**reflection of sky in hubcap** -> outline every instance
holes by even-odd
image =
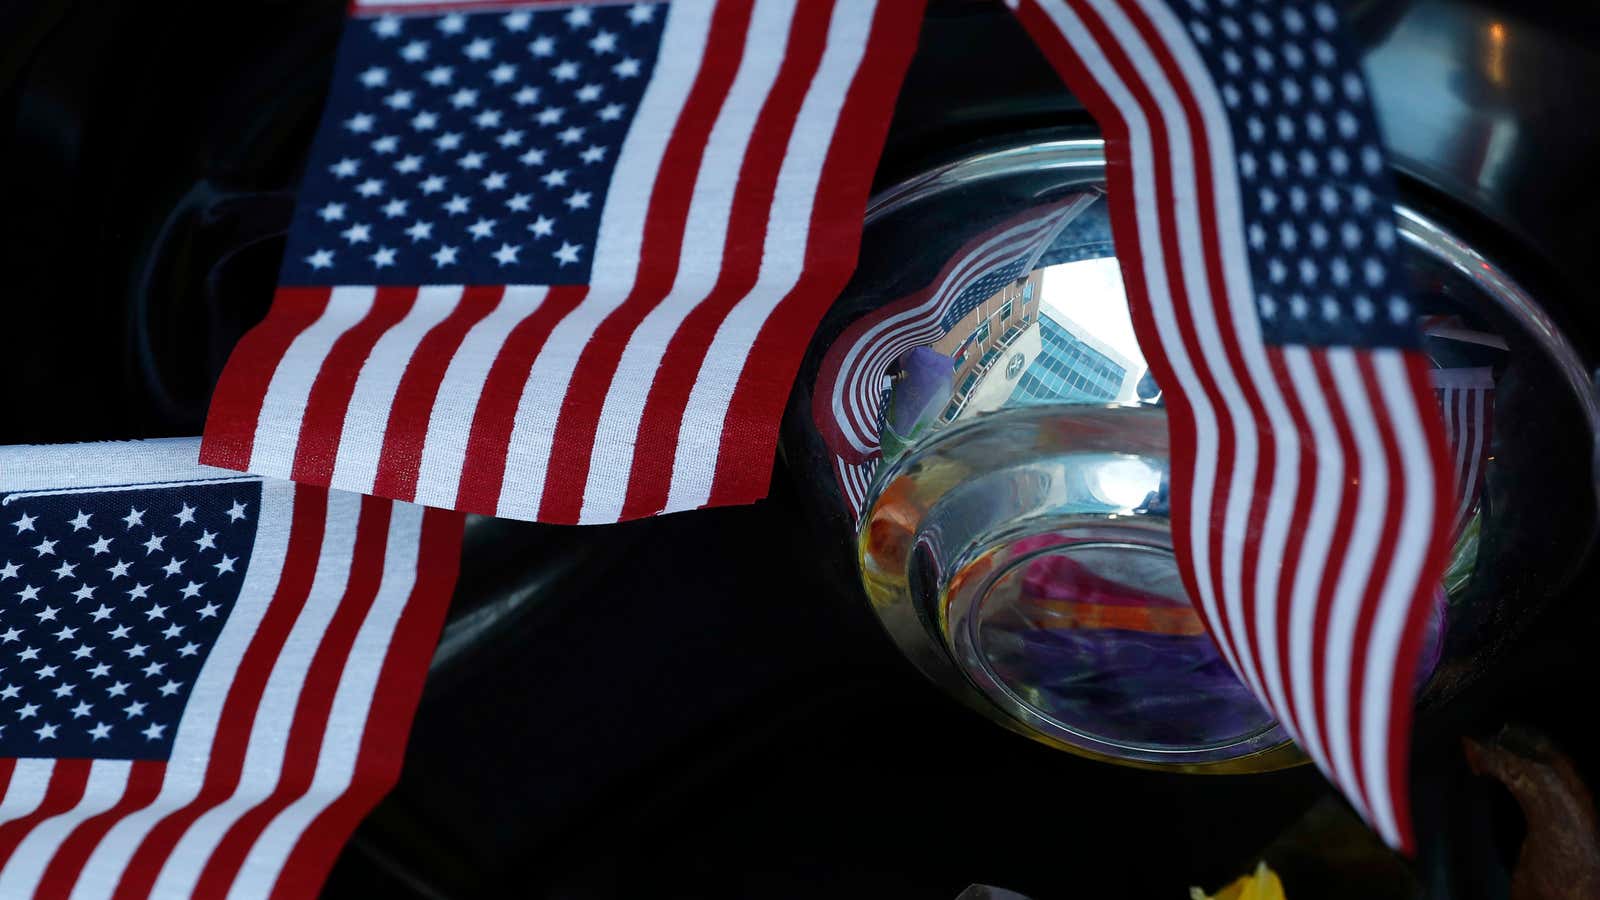
[[[1132,388],[1147,368],[1134,333],[1119,265],[1115,257],[1099,257],[1047,267],[1043,271],[1041,314],[1049,317],[1081,339],[1096,342],[1115,354],[1114,358],[1128,370],[1117,400],[1125,402],[1132,399]]]
[[[1142,506],[1146,501],[1151,485],[1161,483],[1163,473],[1144,459],[1129,457],[1104,463],[1091,470],[1088,487],[1092,494],[1112,507],[1132,509]]]

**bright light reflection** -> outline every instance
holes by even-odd
[[[1122,458],[1091,467],[1089,490],[1096,498],[1116,507],[1124,509],[1133,509],[1141,506],[1151,492],[1159,488],[1162,472],[1143,460],[1135,458]]]
[[[1114,257],[1103,257],[1050,266],[1044,269],[1041,290],[1041,311],[1079,337],[1101,345],[1121,364],[1127,373],[1117,399],[1122,402],[1133,401],[1137,384],[1147,367],[1133,330],[1120,269]]]

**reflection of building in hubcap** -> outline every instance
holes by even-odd
[[[1214,772],[1264,771],[1304,760],[1221,658],[1182,586],[1172,552],[1167,425],[1161,391],[1134,339],[1104,204],[1098,142],[1063,142],[986,155],[898,189],[875,201],[864,246],[892,246],[894,253],[862,255],[858,285],[906,285],[903,250],[924,245],[951,251],[937,278],[901,296],[849,296],[839,307],[852,320],[820,359],[810,421],[790,446],[795,458],[826,466],[839,488],[829,521],[851,521],[860,574],[874,613],[910,660],[946,690],[1009,727],[1053,746],[1132,765]],[[1428,315],[1422,324],[1454,466],[1452,506],[1459,534],[1443,583],[1434,594],[1415,687],[1429,708],[1465,696],[1509,638],[1578,582],[1595,543],[1593,449],[1600,411],[1583,358],[1531,297],[1465,242],[1413,211],[1398,209],[1410,289]],[[1014,215],[972,223],[977,235],[948,233],[967,189],[1000,178],[994,197],[1020,198]]]
[[[932,345],[934,350],[951,358],[955,369],[954,392],[940,415],[941,422],[951,422],[965,410],[979,411],[997,408],[1005,403],[1015,382],[1015,375],[1008,376],[1009,365],[997,366],[1009,347],[1022,354],[1025,364],[1039,353],[1038,318],[1042,289],[1042,271],[1037,270],[1003,286],[994,294],[978,303],[942,337]]]
[[[891,397],[885,431],[885,458],[895,458],[904,441],[933,427],[1004,407],[1042,403],[1137,403],[1136,388],[1146,370],[1127,321],[1123,289],[1114,257],[1069,262],[1040,269],[1009,283],[976,304],[935,343],[905,353],[891,382]]]

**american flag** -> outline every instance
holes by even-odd
[[[1490,456],[1493,421],[1494,381],[1491,367],[1434,369],[1429,374],[1438,396],[1453,473],[1454,509],[1450,530],[1453,541],[1464,531],[1478,505]]]
[[[982,302],[1010,282],[1031,272],[1059,234],[1097,195],[1078,195],[1066,200],[1041,205],[990,228],[960,248],[927,287],[849,325],[824,356],[814,394],[812,415],[833,459],[833,470],[851,514],[860,518],[880,459],[879,445],[886,399],[882,385],[892,363],[912,347],[932,345]]]
[[[311,152],[272,309],[235,349],[213,398],[201,458],[208,464],[448,508],[554,522],[599,522],[757,499],[766,493],[781,411],[811,330],[853,268],[865,198],[899,83],[918,32],[921,0],[678,0],[669,4],[357,3],[342,39],[327,107]]]
[[[0,449],[0,897],[312,896],[349,833],[394,782],[421,684],[453,585],[462,530],[456,513],[197,466],[198,439],[160,441]]]
[[[1229,664],[1388,843],[1409,848],[1411,839],[1406,774],[1414,677],[1429,604],[1444,564],[1452,502],[1444,442],[1415,319],[1401,280],[1385,161],[1357,61],[1331,4],[1287,0],[1013,0],[1021,20],[1106,134],[1113,229],[1138,336],[1167,399],[1173,448],[1173,537],[1186,582]]]

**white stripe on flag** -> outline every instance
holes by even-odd
[[[768,220],[760,273],[751,291],[734,305],[715,333],[692,386],[682,418],[665,512],[696,508],[708,501],[719,458],[722,430],[734,390],[749,359],[749,353],[763,323],[799,282],[807,253],[814,204],[822,168],[832,146],[840,112],[864,56],[877,3],[857,0],[835,6],[821,61],[800,108],[779,170]]]
[[[685,232],[703,252],[685,256],[669,294],[639,322],[623,352],[599,414],[579,524],[617,521],[626,497],[629,479],[618,475],[632,470],[633,450],[653,379],[669,342],[689,313],[712,292],[724,265],[723,252],[738,180],[727,175],[744,169],[749,142],[786,54],[778,52],[791,28],[796,0],[759,0],[753,11],[740,61],[728,95],[709,134],[686,221]]]
[[[71,808],[43,821],[38,822],[13,852],[0,875],[0,897],[27,897],[33,895],[47,866],[60,846],[80,823],[115,806],[125,792],[132,762],[125,760],[102,760],[92,762],[82,798]]]
[[[470,328],[446,368],[430,415],[414,497],[416,503],[446,508],[454,508],[465,461],[471,429],[488,375],[512,330],[522,321],[534,313],[548,294],[548,288],[535,286],[507,286],[494,310]]]
[[[429,331],[457,308],[463,294],[462,286],[424,286],[418,289],[416,300],[406,315],[378,338],[361,367],[342,422],[342,431],[331,483],[356,492],[370,492],[376,477],[385,435],[399,383],[418,345]]]
[[[868,486],[864,466],[849,464],[840,459],[839,463],[846,494],[854,513],[859,517],[865,505],[868,492]]]
[[[110,446],[127,448],[128,453],[108,456],[108,442],[39,446],[20,446],[0,447],[0,471],[4,477],[5,490],[35,496],[69,493],[78,490],[123,489],[130,484],[149,486],[154,483],[214,483],[222,481],[245,482],[259,480],[252,476],[242,476],[234,470],[197,465],[199,438],[159,438],[111,442]],[[64,484],[81,486],[68,489],[60,488]]]
[[[1309,516],[1304,530],[1297,570],[1291,587],[1289,617],[1289,672],[1297,719],[1289,727],[1300,746],[1308,752],[1324,772],[1332,771],[1326,743],[1318,718],[1321,702],[1313,693],[1316,637],[1315,624],[1322,582],[1337,523],[1344,488],[1345,462],[1335,425],[1307,348],[1290,344],[1280,350],[1309,427],[1316,470]]]
[[[3,797],[0,801],[0,825],[28,815],[35,811],[43,800],[55,768],[55,759],[18,759],[15,764]]]
[[[1341,347],[1325,350],[1338,401],[1356,449],[1358,465],[1355,510],[1343,559],[1338,560],[1339,568],[1329,611],[1323,700],[1330,753],[1339,784],[1371,821],[1371,785],[1360,795],[1355,759],[1356,748],[1350,728],[1350,704],[1353,699],[1351,666],[1354,660],[1356,643],[1366,637],[1357,633],[1365,598],[1369,596],[1381,539],[1385,530],[1388,484],[1392,476],[1387,467],[1385,449],[1353,349]]]
[[[363,318],[372,307],[377,291],[371,286],[332,287],[328,304],[317,320],[293,339],[273,373],[258,416],[249,469],[252,473],[288,478],[292,473],[299,432],[312,386],[335,341]]]
[[[705,51],[713,12],[711,3],[670,6],[654,71],[620,151],[612,182],[608,188],[593,258],[591,287],[581,302],[555,326],[530,368],[516,411],[497,511],[499,516],[529,520],[537,518],[559,413],[583,348],[600,323],[628,297],[635,282],[642,248],[644,227],[653,199],[653,190],[662,158],[695,80]]]
[[[310,788],[276,815],[254,843],[232,885],[229,896],[239,898],[268,896],[301,834],[311,821],[350,788],[379,676],[395,629],[416,581],[423,507],[395,502],[389,525],[381,581],[373,604],[364,619],[351,648],[333,700]]]
[[[266,481],[262,483],[261,504],[255,540],[238,599],[198,677],[175,734],[173,749],[156,799],[148,806],[121,818],[105,835],[87,861],[71,896],[80,900],[109,896],[120,880],[130,858],[152,828],[168,814],[189,804],[198,794],[206,773],[221,709],[238,666],[276,592],[285,562],[294,502],[294,487],[291,483]]]
[[[1491,389],[1495,385],[1491,367],[1475,367],[1470,368],[1434,369],[1429,372],[1430,380],[1434,387],[1441,389],[1450,388],[1462,389],[1473,388]]]
[[[198,876],[229,827],[244,813],[271,793],[281,773],[286,745],[308,668],[349,583],[361,496],[342,490],[327,493],[328,515],[311,588],[269,676],[253,720],[238,785],[228,799],[198,816],[171,850],[151,891],[154,896],[191,896]]]

